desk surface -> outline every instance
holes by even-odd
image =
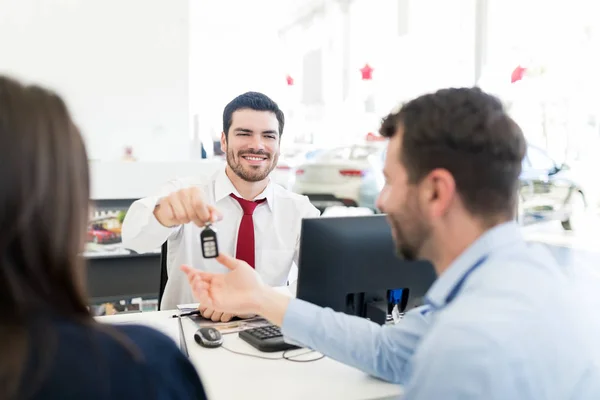
[[[285,398],[291,400],[299,399],[324,398],[356,400],[363,399],[391,399],[401,394],[401,388],[396,385],[384,382],[368,376],[362,372],[326,357],[315,362],[301,363],[281,359],[275,360],[265,360],[231,353],[223,348],[210,349],[202,348],[192,339],[197,326],[190,320],[184,317],[183,324],[190,359],[198,371],[210,399],[215,400],[240,398],[268,400]],[[164,332],[179,344],[177,319],[170,318],[176,311],[163,311],[99,317],[99,322],[116,323],[136,323],[149,326]],[[261,353],[243,341],[235,333],[225,335],[223,346],[235,351],[271,357],[281,356],[281,353]]]

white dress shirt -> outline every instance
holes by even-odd
[[[138,200],[132,204],[123,223],[122,238],[124,247],[140,253],[156,250],[168,239],[168,253],[167,258],[168,280],[161,304],[161,309],[173,309],[179,304],[193,303],[194,299],[185,275],[178,268],[184,264],[207,272],[225,272],[226,268],[213,259],[203,259],[200,241],[201,228],[192,223],[170,228],[160,224],[154,215],[154,209],[159,200],[170,193],[187,187],[196,186],[200,188],[207,203],[215,206],[223,214],[223,219],[211,226],[217,233],[218,247],[221,252],[235,255],[239,225],[243,214],[240,204],[229,195],[232,194],[241,197],[227,176],[223,168],[210,178],[193,178],[172,180],[155,195]],[[318,217],[320,212],[309,202],[307,197],[293,193],[270,181],[265,190],[253,200],[266,199],[264,203],[259,204],[253,215],[255,234],[255,258],[256,270],[267,285],[274,286],[283,286],[296,280],[301,220],[305,218]]]

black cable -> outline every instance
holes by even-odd
[[[252,357],[261,359],[272,360],[279,360],[283,358],[284,357],[269,357],[253,354],[245,353],[230,349],[224,346],[221,346],[223,349],[235,354],[239,355]]]
[[[241,352],[234,350],[228,348],[222,345],[221,348],[234,354],[262,359],[271,360],[279,360],[283,359],[288,361],[305,363],[306,362],[312,362],[320,360],[326,356],[321,354],[319,357],[306,360],[296,360],[295,358],[306,355],[312,353],[317,353],[313,350],[309,350],[299,354],[288,356],[287,357],[287,353],[291,351],[299,350],[301,349],[289,349],[283,352],[282,356],[271,357],[253,354]]]
[[[310,359],[297,360],[293,358],[295,358],[313,353],[319,354],[314,350],[309,350],[303,353],[302,353],[295,355],[286,357],[286,354],[290,351],[299,350],[297,349],[291,349],[283,352],[282,357],[284,359],[289,361],[296,362],[304,363],[317,361],[322,359],[326,356],[322,354],[318,357]]]

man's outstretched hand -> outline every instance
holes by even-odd
[[[229,272],[222,274],[199,271],[185,265],[180,268],[187,276],[194,296],[199,302],[202,308],[227,317],[231,315],[244,316],[259,314],[275,324],[281,325],[290,300],[289,296],[277,292],[272,288],[264,284],[256,271],[245,262],[231,257],[221,252],[216,260],[227,268]]]
[[[246,262],[235,259],[222,253],[215,259],[231,271],[224,274],[211,273],[199,271],[183,265],[182,270],[186,273],[194,295],[203,308],[207,308],[219,313],[238,315],[257,314],[260,295],[265,286],[257,273]]]

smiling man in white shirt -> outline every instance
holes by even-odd
[[[137,201],[130,208],[124,221],[122,232],[124,246],[141,253],[151,251],[168,241],[168,253],[167,258],[168,280],[161,304],[162,310],[195,301],[185,276],[179,269],[179,265],[185,264],[206,272],[225,272],[224,267],[214,260],[203,258],[200,243],[200,234],[207,221],[215,221],[212,228],[217,231],[219,249],[244,260],[254,267],[265,283],[275,287],[284,285],[295,277],[290,275],[293,264],[297,262],[299,238],[302,218],[317,217],[319,212],[306,197],[293,193],[270,181],[269,175],[277,164],[284,125],[284,115],[275,102],[262,93],[248,92],[237,97],[224,108],[221,145],[227,159],[227,166],[209,178],[191,178],[171,181],[154,195]],[[229,321],[233,316],[201,307],[205,317],[218,321]]]

